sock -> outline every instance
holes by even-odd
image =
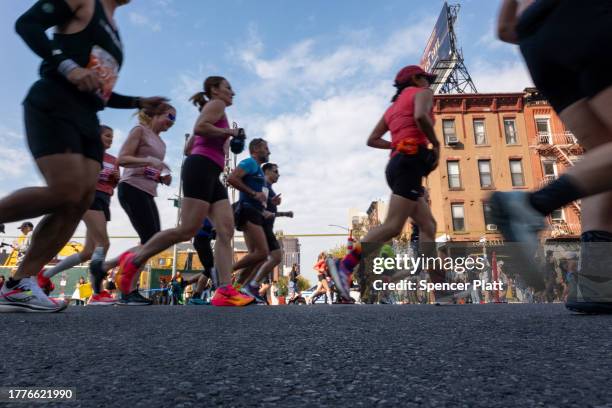
[[[361,257],[362,248],[360,243],[355,243],[353,250],[348,253],[343,259],[342,261],[347,269],[353,270],[355,266],[359,264]]]
[[[104,247],[96,247],[93,253],[91,260],[103,260],[105,257],[105,252]]]
[[[571,178],[566,175],[563,175],[543,188],[529,194],[529,201],[533,208],[545,216],[549,215],[554,210],[562,207],[584,196],[583,193]]]
[[[82,263],[81,256],[80,252],[67,257],[61,261],[55,266],[52,268],[44,271],[43,274],[46,278],[50,278],[63,271],[73,267],[81,263]]]

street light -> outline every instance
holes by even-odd
[[[329,225],[327,226],[340,228],[347,231],[348,232],[350,232],[350,229],[339,225],[333,224],[327,224]]]

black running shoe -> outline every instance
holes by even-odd
[[[120,299],[117,305],[130,306],[145,306],[152,305],[153,302],[149,299],[144,297],[140,294],[138,290],[134,290],[134,291],[126,295],[122,294]]]

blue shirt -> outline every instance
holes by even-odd
[[[206,218],[202,224],[202,225],[201,229],[197,232],[196,236],[198,236],[208,238],[212,238],[213,230],[214,228],[212,224],[208,218]]]
[[[241,161],[238,166],[244,170],[245,174],[243,177],[243,182],[252,190],[256,192],[262,192],[265,182],[265,178],[264,173],[259,164],[254,158],[250,157]],[[263,210],[264,208],[263,204],[259,201],[251,197],[244,192],[240,192],[239,199],[241,203],[249,205],[259,210]]]

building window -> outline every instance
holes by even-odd
[[[485,121],[482,119],[477,119],[473,121],[474,134],[475,142],[476,145],[486,145],[487,143],[486,133],[485,128]]]
[[[483,202],[483,216],[485,225],[485,229],[488,231],[496,230],[497,229],[495,225],[492,221],[490,204],[486,203]]]
[[[456,134],[455,125],[455,119],[443,119],[443,134],[446,145],[458,144],[458,139]]]
[[[480,178],[480,184],[482,188],[489,188],[493,185],[492,181],[491,168],[491,160],[478,160],[478,167]]]
[[[515,121],[514,119],[504,119],[504,130],[505,132],[506,144],[518,144],[518,139],[516,130]]]
[[[542,160],[542,164],[543,172],[544,177],[543,184],[547,184],[555,180],[556,178],[556,168],[555,161],[553,160]]]
[[[159,261],[159,266],[164,266],[166,265],[166,261],[165,258],[159,258],[158,263]]]
[[[459,165],[459,161],[448,161],[447,163],[448,181],[450,189],[457,189],[461,188],[460,170]]]
[[[453,226],[453,231],[465,231],[464,207],[463,204],[451,204],[451,211]]]
[[[561,208],[554,210],[550,215],[551,220],[554,222],[559,222],[564,221],[564,216],[563,209]]]
[[[552,136],[550,131],[550,127],[549,118],[536,118],[536,129],[538,137],[538,144],[552,144]]]
[[[512,186],[515,187],[521,186],[525,186],[525,182],[523,172],[522,163],[521,159],[510,159],[510,169],[512,182]]]

